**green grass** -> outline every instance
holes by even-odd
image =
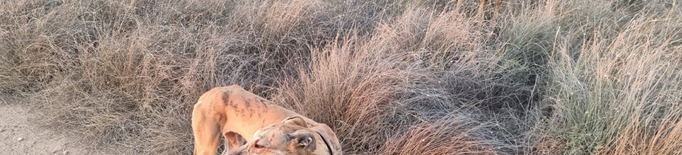
[[[0,2],[0,92],[4,96],[20,99],[22,105],[37,108],[41,118],[32,120],[54,130],[77,133],[100,147],[119,146],[141,154],[189,154],[192,150],[190,115],[193,105],[201,94],[213,87],[238,84],[281,105],[332,127],[340,139],[345,154],[682,154],[682,82],[682,2],[658,0],[650,1],[630,0],[621,2],[577,0],[505,1],[499,20],[495,20],[490,6],[483,21],[475,16],[478,1],[467,1],[460,13],[454,10],[454,2],[435,0],[420,1],[400,0],[358,1],[319,0],[205,1],[137,1],[17,0]]]

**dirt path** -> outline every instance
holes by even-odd
[[[7,103],[8,101],[0,99],[0,150],[3,150],[0,154],[27,155],[52,155],[56,154],[61,155],[65,154],[76,155],[91,154],[95,155],[102,154],[127,154],[118,151],[106,150],[108,151],[94,149],[78,142],[78,138],[71,136],[58,133],[29,122],[30,118],[35,117],[34,111],[29,108],[14,104]]]

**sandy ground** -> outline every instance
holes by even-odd
[[[65,135],[37,125],[30,122],[30,118],[35,117],[34,111],[29,108],[21,106],[18,104],[12,104],[5,100],[0,98],[0,154],[15,155],[61,155],[65,154],[80,155],[88,154],[93,155],[128,154],[121,152],[124,150],[112,151],[116,149],[109,149],[105,150],[99,149],[95,149],[79,142],[79,139],[72,135]]]

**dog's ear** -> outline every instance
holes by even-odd
[[[291,116],[293,117],[289,117],[283,120],[282,123],[296,125],[301,126],[307,128],[308,128],[307,124],[303,118],[299,116]]]
[[[325,124],[320,123],[308,128],[318,133],[322,140],[334,150],[333,152],[338,154],[342,152],[341,145],[335,133],[330,127]]]
[[[309,152],[312,152],[316,150],[316,140],[313,134],[309,132],[301,130],[300,130],[291,134],[291,146],[295,147],[297,149],[302,149]]]

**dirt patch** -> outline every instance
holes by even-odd
[[[63,134],[41,126],[30,121],[32,118],[36,117],[34,109],[17,104],[12,104],[5,100],[0,100],[0,150],[3,150],[2,154],[24,154],[28,155],[65,154],[90,154],[94,155],[115,154],[131,154],[122,151],[125,149],[118,149],[121,151],[116,151],[112,148],[100,149],[96,149],[80,142],[80,138],[73,135]]]

